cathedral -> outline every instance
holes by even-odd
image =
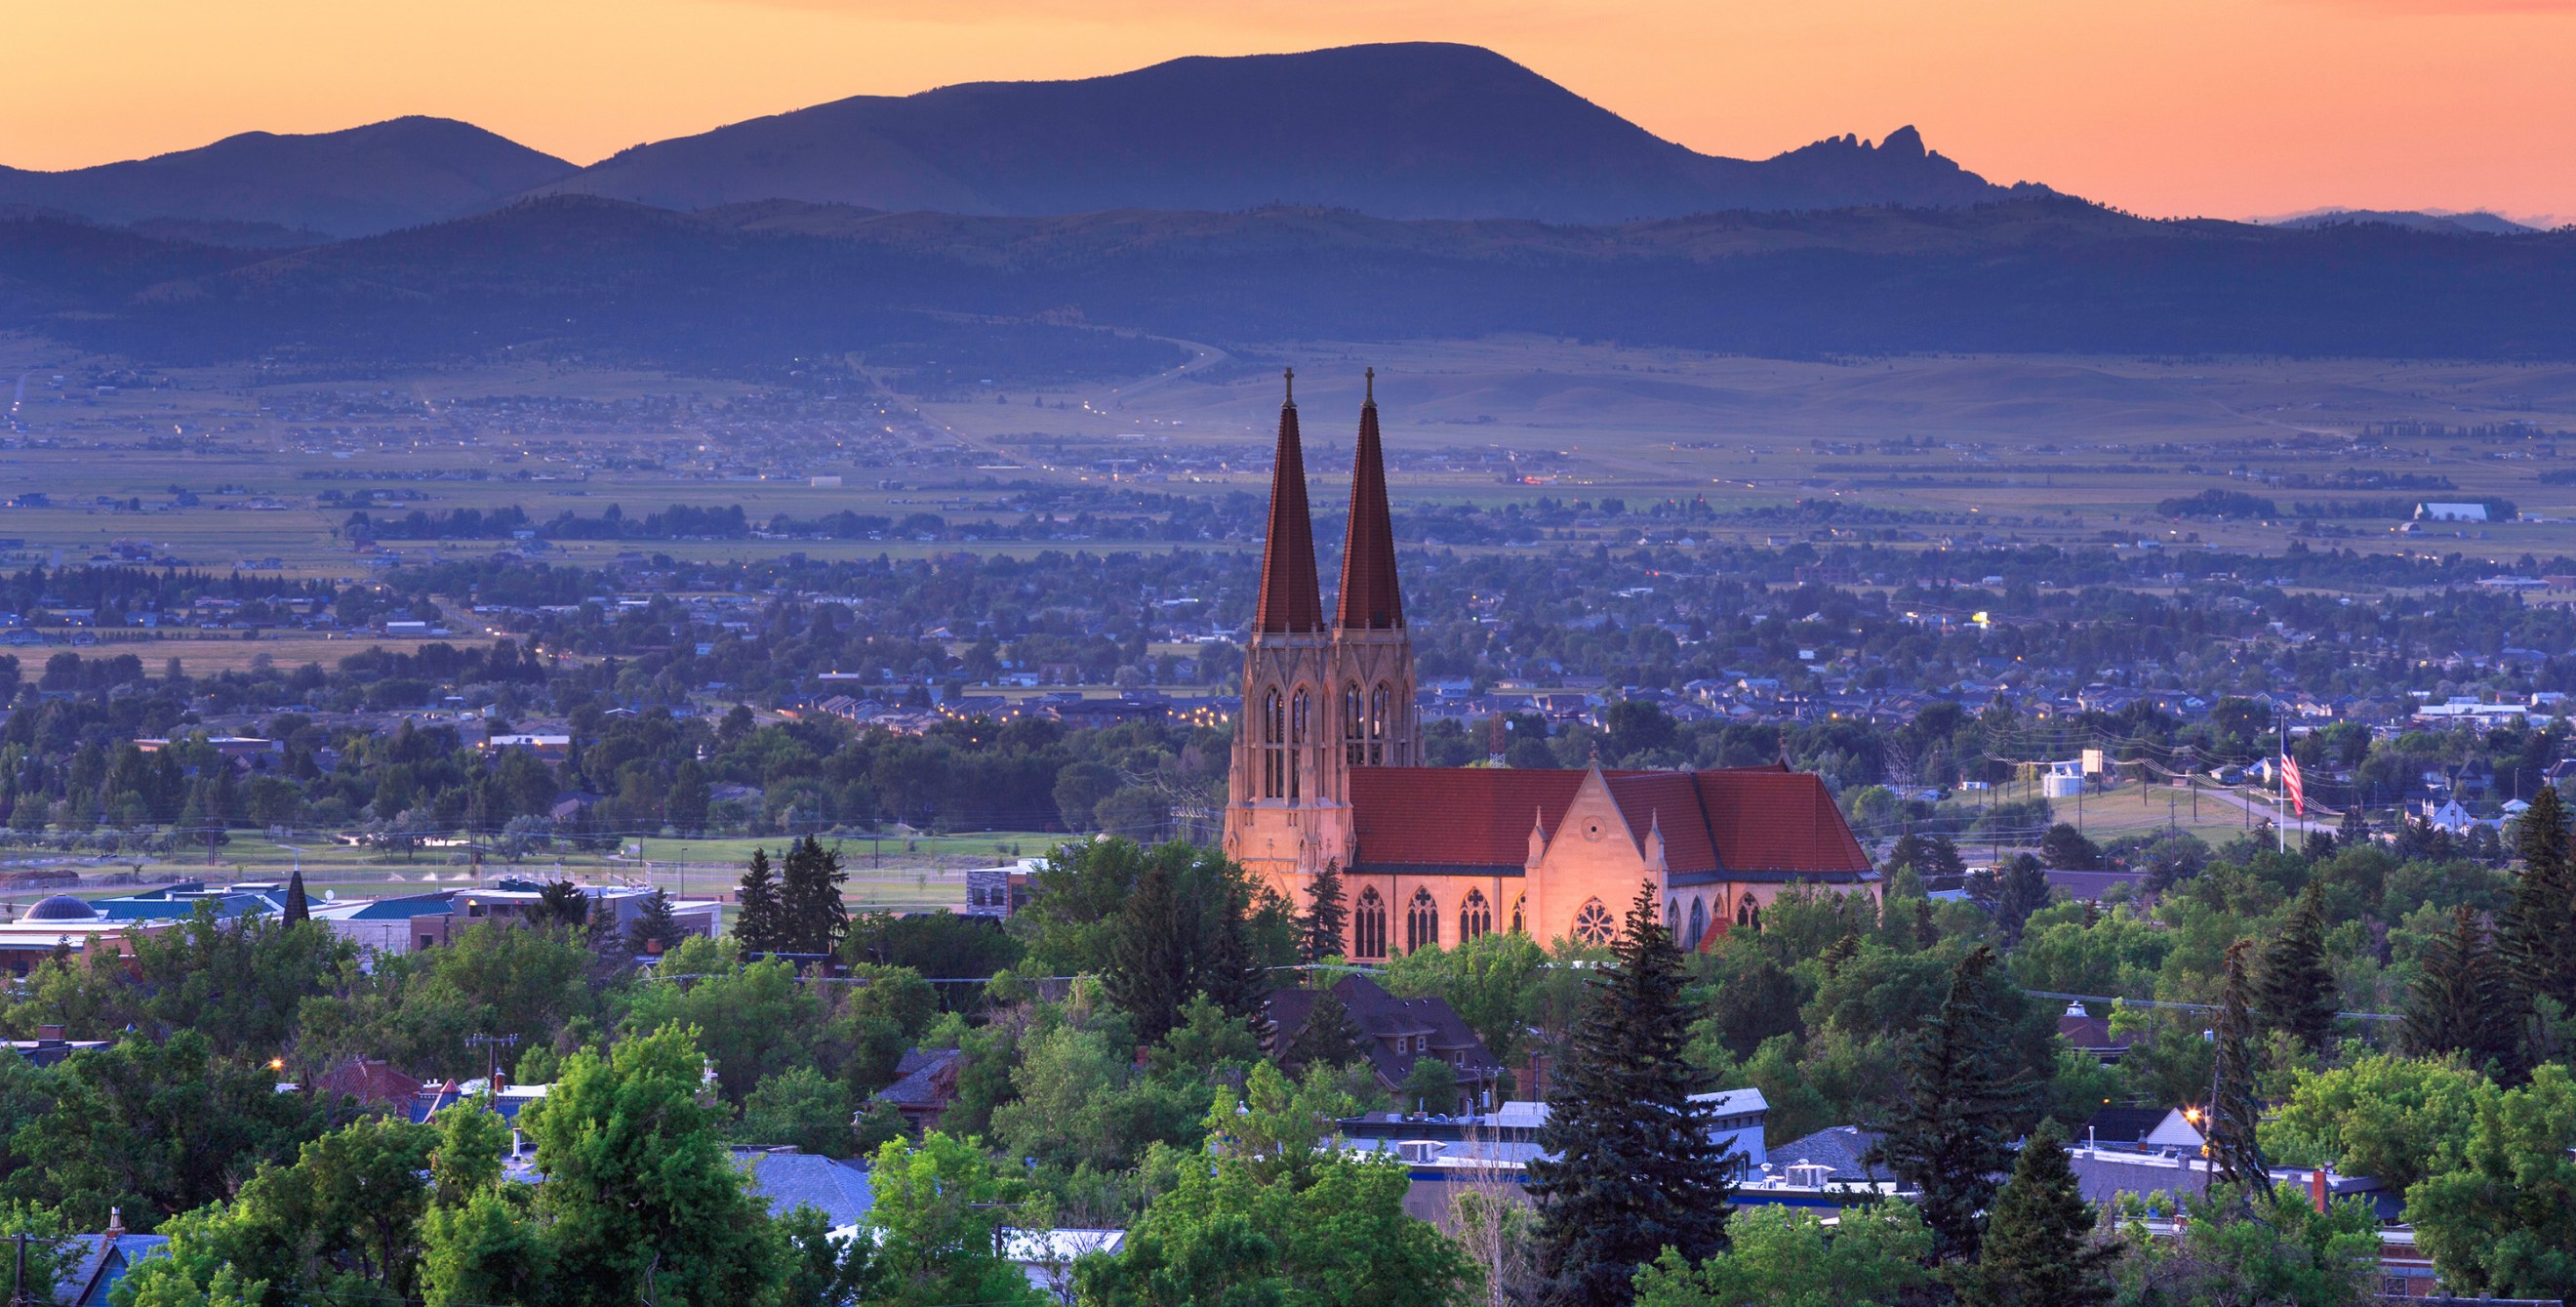
[[[1291,902],[1303,906],[1311,879],[1329,865],[1339,869],[1349,912],[1345,955],[1361,961],[1429,946],[1449,947],[1497,929],[1604,944],[1613,938],[1641,880],[1651,880],[1684,947],[1705,947],[1731,928],[1759,928],[1762,907],[1796,882],[1875,894],[1878,878],[1820,778],[1781,766],[1691,771],[1548,770],[1425,766],[1412,653],[1400,591],[1372,376],[1360,417],[1341,576],[1329,620],[1321,598],[1293,381],[1280,415],[1261,582],[1245,658],[1223,843],[1226,853]]]

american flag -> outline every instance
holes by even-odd
[[[2303,780],[2300,769],[2294,758],[2284,754],[2281,759],[2281,768],[2284,791],[2298,815],[2304,816],[2304,793]]]

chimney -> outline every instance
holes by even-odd
[[[2316,1212],[2325,1213],[2329,1206],[2330,1189],[2327,1169],[2319,1168],[2311,1171],[2310,1182],[2311,1196]]]
[[[112,1206],[110,1218],[105,1234],[110,1238],[121,1236],[127,1232],[121,1217],[121,1208]]]
[[[58,1024],[39,1025],[37,1035],[39,1044],[58,1044],[66,1041],[66,1027]]]

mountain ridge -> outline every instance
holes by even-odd
[[[627,149],[535,192],[593,194],[682,210],[774,198],[985,215],[1040,216],[1130,208],[1225,211],[1279,204],[1343,207],[1389,218],[1522,218],[1601,223],[1727,209],[1807,209],[1890,203],[1918,206],[1976,203],[2012,194],[1927,148],[1910,125],[1875,145],[1845,134],[1757,162],[1706,156],[1659,137],[1495,52],[1474,46],[1424,42],[1350,46],[1288,54],[1186,57],[1119,74],[1067,81],[962,83],[901,97],[856,96]]]
[[[243,132],[189,150],[53,173],[0,167],[0,204],[58,209],[101,222],[127,224],[160,221],[243,224],[246,230],[274,228],[349,238],[478,212],[575,171],[576,166],[462,121],[414,115],[318,134]]]

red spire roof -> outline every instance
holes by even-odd
[[[1399,629],[1404,626],[1376,405],[1373,396],[1373,368],[1369,372],[1369,393],[1362,411],[1354,465],[1336,626],[1349,629]]]
[[[1324,628],[1297,414],[1293,399],[1293,371],[1285,373],[1290,389],[1281,411],[1260,592],[1254,623],[1255,631],[1272,633],[1321,632]]]

